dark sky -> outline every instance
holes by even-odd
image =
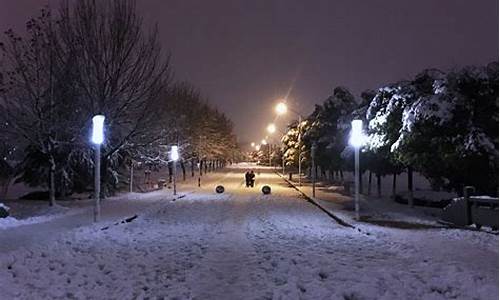
[[[348,87],[356,95],[363,90],[402,79],[409,79],[424,68],[435,67],[446,70],[455,67],[472,64],[479,65],[498,60],[498,0],[420,0],[416,1],[394,0],[379,1],[343,0],[312,1],[300,0],[210,0],[140,0],[137,5],[148,23],[158,23],[164,47],[172,52],[172,60],[177,78],[191,81],[216,105],[232,119],[241,142],[259,141],[264,135],[266,124],[274,119],[273,106],[277,98],[283,97],[293,84],[290,99],[303,114],[310,114],[315,103],[320,103],[339,85]],[[11,27],[20,29],[28,17],[47,1],[23,0],[0,0],[0,29]],[[283,128],[284,120],[278,124]]]

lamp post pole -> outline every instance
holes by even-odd
[[[268,144],[269,160],[269,164],[270,168],[272,164],[271,151],[272,153],[271,147],[271,143]]]
[[[94,217],[94,222],[98,222],[100,218],[100,194],[101,187],[100,183],[101,155],[101,145],[104,140],[104,123],[105,117],[102,115],[95,115],[92,119],[93,126],[92,131],[92,141],[95,146],[95,151],[94,174],[94,192],[95,196]]]
[[[283,152],[282,159],[282,175],[285,176],[285,156]]]
[[[358,220],[360,219],[359,206],[359,158],[359,146],[355,146],[354,148],[355,152],[355,207],[356,219]]]
[[[176,186],[176,180],[177,166],[176,161],[173,161],[173,195],[177,195]]]
[[[301,185],[301,179],[302,175],[301,164],[302,160],[301,141],[301,127],[302,119],[300,114],[299,113],[298,134],[298,149],[299,147],[298,165],[299,179],[298,184],[300,188]]]
[[[315,198],[315,194],[316,176],[315,155],[315,154],[317,147],[316,143],[313,143],[312,147],[311,148],[311,152],[312,170],[313,175],[312,178],[312,192],[313,198]]]
[[[94,189],[95,197],[94,218],[94,222],[98,222],[100,218],[100,180],[101,158],[101,145],[96,143],[95,148],[95,154],[94,175]]]
[[[178,146],[176,145],[175,145],[171,147],[170,159],[171,158],[173,165],[173,195],[177,195],[176,184],[177,162],[179,158]]]

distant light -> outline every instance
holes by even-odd
[[[260,145],[256,145],[255,148],[257,151],[260,151],[261,146]]]
[[[262,145],[267,145],[267,142],[264,138],[261,142]]]
[[[287,111],[287,105],[283,102],[281,102],[276,105],[275,110],[277,114],[282,115],[286,113]]]
[[[171,160],[176,161],[180,158],[179,157],[178,146],[175,146],[175,145],[171,147],[171,151],[170,156]]]
[[[92,142],[99,145],[103,143],[104,139],[104,132],[103,132],[105,116],[101,115],[95,115],[92,119],[93,124],[92,137]]]
[[[361,147],[364,143],[366,139],[362,129],[362,124],[363,126],[362,120],[353,120],[351,123],[352,128],[349,143],[354,147]]]
[[[276,132],[276,128],[275,124],[272,124],[272,123],[267,126],[267,131],[271,134],[275,133]]]
[[[253,141],[251,144],[251,147],[255,147],[255,143]]]

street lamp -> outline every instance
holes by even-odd
[[[281,102],[276,105],[275,110],[278,115],[282,115],[286,113],[287,111],[287,105],[283,102]]]
[[[302,115],[296,111],[292,109],[290,109],[290,110],[298,116],[298,140],[299,156],[298,160],[299,160],[298,164],[299,172],[299,180],[298,184],[300,188],[301,185],[301,162],[302,158],[301,143],[301,133]],[[289,109],[286,103],[283,101],[281,102],[280,102],[276,105],[275,110],[278,115],[282,115],[286,113]]]
[[[252,149],[254,146],[255,148],[255,143],[253,141],[251,144]]]
[[[261,146],[260,145],[256,145],[255,147],[256,151],[260,151]]]
[[[95,152],[94,175],[94,189],[95,197],[94,218],[94,222],[98,222],[100,217],[100,176],[101,154],[101,145],[104,140],[104,124],[105,116],[101,115],[95,115],[92,119],[93,128],[92,131],[92,143],[95,144]]]
[[[268,133],[272,134],[276,132],[276,128],[275,124],[272,123],[268,125],[267,128]]]
[[[311,152],[312,170],[312,193],[314,199],[316,195],[316,172],[315,157],[317,148],[317,144],[318,143],[314,142],[311,147]]]
[[[359,148],[363,145],[365,141],[365,137],[363,133],[362,126],[362,120],[353,120],[351,123],[352,128],[351,131],[349,143],[354,147],[355,157],[355,207],[356,219],[358,220],[360,219],[359,210],[359,169]]]
[[[179,157],[178,146],[175,145],[171,147],[170,158],[173,162],[173,190],[174,188],[173,194],[176,195],[176,162],[178,161]]]

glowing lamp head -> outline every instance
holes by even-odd
[[[256,151],[260,151],[260,147],[261,149],[260,145],[256,145],[255,147]]]
[[[251,147],[255,147],[255,143],[253,141],[251,144]]]
[[[267,142],[264,138],[261,142],[262,145],[267,145]]]
[[[104,124],[105,116],[101,115],[95,115],[92,119],[93,126],[92,133],[92,142],[95,144],[99,145],[103,143],[104,139]]]
[[[360,147],[364,144],[365,140],[365,137],[363,133],[362,126],[362,120],[353,120],[351,123],[352,128],[349,143],[354,147]]]
[[[276,105],[275,110],[278,115],[282,115],[286,113],[287,111],[287,105],[283,102],[281,102]]]
[[[171,147],[170,157],[172,159],[170,160],[177,161],[179,158],[178,146],[175,146],[175,145]]]
[[[276,128],[275,124],[269,124],[267,127],[267,131],[271,134],[275,133],[276,132]]]

